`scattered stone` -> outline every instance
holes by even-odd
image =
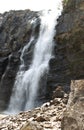
[[[64,98],[63,101],[64,104],[67,104],[68,101],[69,100]]]
[[[43,129],[40,125],[35,122],[28,122],[19,130],[43,130]]]
[[[41,106],[44,107],[48,107],[50,104],[50,102],[46,102],[48,103],[45,103]]]
[[[61,86],[58,86],[53,93],[52,99],[53,98],[63,98],[64,96],[64,92]]]
[[[37,122],[43,122],[49,120],[49,119],[42,116],[40,116],[35,119]]]
[[[22,112],[19,113],[19,114],[11,116],[8,116],[4,118],[0,119],[0,130],[61,130],[61,120],[63,116],[63,113],[66,107],[66,104],[63,103],[63,99],[59,98],[56,98],[54,99],[49,102],[45,103],[40,107],[34,109],[30,111]]]

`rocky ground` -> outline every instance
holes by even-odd
[[[34,110],[23,112],[18,113],[20,114],[14,115],[0,115],[0,130],[84,130],[84,80],[72,80],[71,83],[71,91],[69,95],[70,95],[68,100],[68,98],[68,94],[64,94],[64,97],[60,98],[55,98],[49,102],[48,102],[44,104],[40,107],[34,109]],[[57,90],[56,90],[54,94],[56,94]],[[59,92],[62,94],[62,91]],[[68,104],[67,102],[68,101]]]
[[[49,102],[46,103],[42,105],[42,106],[30,111],[24,112],[22,112],[16,115],[11,116],[7,115],[8,116],[4,117],[6,115],[1,115],[0,124],[0,130],[52,130],[50,129],[55,130],[61,130],[61,122],[63,115],[64,110],[65,112],[67,100],[68,95],[66,94],[65,93],[64,98],[55,98]]]

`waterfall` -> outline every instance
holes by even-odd
[[[33,37],[32,35],[28,44],[24,46],[23,50],[22,50],[20,59],[21,61],[21,65],[19,67],[13,89],[9,104],[8,109],[6,111],[10,113],[17,113],[22,110],[27,110],[31,109],[35,107],[35,102],[37,98],[37,94],[40,86],[40,82],[41,78],[46,74],[44,73],[48,73],[49,67],[49,62],[52,57],[52,53],[54,45],[54,43],[53,39],[55,34],[55,30],[56,20],[58,17],[61,11],[58,8],[56,13],[56,11],[43,11],[39,13],[41,21],[40,28],[39,36],[36,43],[35,44],[34,48],[32,61],[30,66],[26,71],[25,68],[24,57],[25,53],[30,47],[35,39],[34,35]],[[33,24],[35,24],[35,21],[33,21]]]

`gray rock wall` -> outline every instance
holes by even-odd
[[[68,91],[69,89],[71,79],[79,79],[84,78],[84,0],[68,0],[68,2],[61,15],[58,20],[58,24],[56,27],[55,44],[54,52],[53,52],[55,56],[50,62],[50,72],[48,78],[48,82],[49,89],[53,88],[54,87],[58,87],[56,86],[61,85],[63,88],[64,86],[65,91]]]
[[[21,50],[24,46],[26,44],[29,42],[31,35],[35,35],[36,41],[39,33],[39,27],[40,23],[39,16],[38,17],[37,12],[33,12],[29,10],[24,10],[26,11],[13,11],[7,12],[3,14],[0,15],[0,111],[6,108],[8,104],[11,94],[12,89],[14,84],[15,79],[18,69],[18,68],[20,64],[20,60]],[[27,57],[28,64],[32,63],[31,62],[32,55],[33,49],[33,47],[31,47],[31,51],[29,56],[28,57],[27,56],[27,53],[25,58],[26,60],[26,56]],[[34,28],[32,24],[31,25],[31,21],[34,19],[36,19],[36,24]]]

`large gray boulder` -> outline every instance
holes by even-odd
[[[62,130],[84,130],[84,80],[75,80],[71,82],[71,91],[69,99],[67,106],[67,108],[65,112],[64,111],[64,115],[62,121]]]

